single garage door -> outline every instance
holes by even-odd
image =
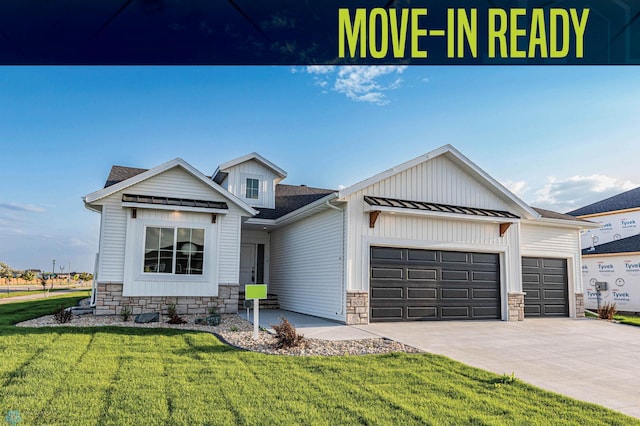
[[[567,260],[554,258],[528,258],[522,258],[523,291],[525,292],[525,317],[569,317],[568,290]]]
[[[406,248],[372,247],[370,262],[370,321],[450,320],[491,319],[500,319],[499,255],[494,253],[478,253],[412,249]]]

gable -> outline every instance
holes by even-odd
[[[422,201],[441,204],[496,210],[521,212],[521,208],[514,203],[497,194],[495,189],[491,188],[488,183],[480,181],[444,155],[440,155],[398,172],[362,188],[352,195],[382,197],[413,201]]]

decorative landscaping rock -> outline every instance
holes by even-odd
[[[212,314],[204,318],[198,318],[195,320],[195,324],[203,325],[216,326],[220,325],[221,318],[220,320],[220,314]]]
[[[159,313],[155,312],[153,313],[145,313],[137,315],[134,319],[134,322],[138,323],[142,323],[159,322]]]

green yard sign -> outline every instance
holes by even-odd
[[[250,299],[267,299],[267,284],[257,284],[249,285],[249,284],[245,286],[245,299],[249,300]]]

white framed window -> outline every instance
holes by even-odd
[[[205,235],[205,230],[200,228],[189,228],[158,226],[145,226],[143,273],[156,274],[185,275],[203,275]]]
[[[260,183],[259,179],[253,178],[246,178],[245,185],[245,197],[248,199],[255,199],[255,200],[259,199],[260,192],[259,189]]]

